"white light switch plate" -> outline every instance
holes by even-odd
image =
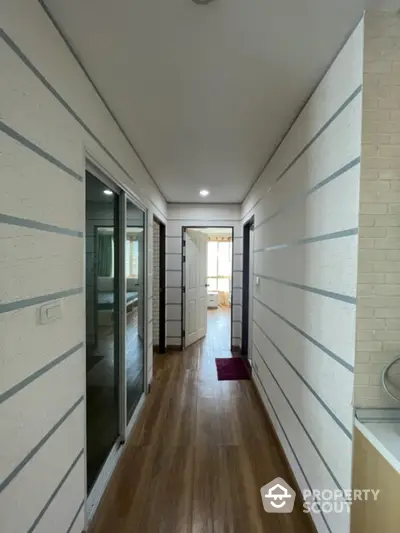
[[[62,304],[60,300],[56,300],[42,305],[38,310],[38,320],[39,324],[44,325],[49,323],[55,320],[58,320],[62,318]]]

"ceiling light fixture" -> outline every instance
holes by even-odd
[[[200,5],[206,5],[210,3],[215,0],[192,0],[193,2],[194,3]]]
[[[200,196],[205,197],[209,195],[209,191],[207,190],[202,190],[199,192]]]
[[[104,194],[109,196],[113,195],[113,192],[111,190],[107,189],[103,191]]]

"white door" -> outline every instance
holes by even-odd
[[[208,236],[197,230],[191,230],[187,229],[185,235],[185,339],[185,348],[206,335],[207,327],[207,264]]]

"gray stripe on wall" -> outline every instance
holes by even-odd
[[[41,368],[0,395],[0,404],[7,400],[14,395],[19,392],[31,383],[56,366],[67,359],[73,354],[83,347],[83,342],[81,342],[52,361]]]
[[[312,145],[326,130],[334,121],[361,92],[362,90],[362,85],[359,85],[344,102],[338,109],[327,121],[317,132],[305,146],[292,161],[283,171],[277,178],[276,181],[277,182],[284,177],[284,176],[300,158]]]
[[[307,244],[324,241],[330,240],[334,240],[351,236],[358,235],[358,228],[350,228],[348,229],[315,236],[303,238],[293,242],[274,245],[254,250],[254,253],[273,251],[274,250],[287,248],[295,246]]]
[[[0,314],[36,305],[44,303],[61,298],[79,294],[83,292],[83,287],[58,292],[40,296],[31,298],[18,300],[10,303],[0,304]]]
[[[317,453],[325,467],[331,476],[334,482],[339,490],[344,491],[341,485],[330,467],[319,449],[317,445],[305,426],[298,414],[273,373],[265,360],[262,356],[257,346],[253,341],[253,345],[256,349],[261,359],[281,392],[292,411],[311,443],[313,447]]]
[[[310,491],[313,492],[312,487],[307,477],[299,459],[283,426],[272,402],[260,378],[257,373],[253,366],[253,371],[258,380],[259,383],[262,388],[265,395],[269,403],[277,421],[285,438],[290,449],[307,484]],[[321,508],[321,516],[329,531],[329,533],[332,533],[332,531]],[[319,509],[321,505],[317,502]]]
[[[65,421],[73,412],[83,401],[84,397],[82,395],[67,411],[51,429],[39,442],[12,471],[0,484],[0,493],[9,485],[20,472],[30,461],[35,455],[59,428]]]
[[[273,314],[279,318],[285,323],[324,352],[325,354],[329,356],[348,370],[352,372],[354,371],[354,367],[345,361],[325,346],[298,327],[276,311],[260,300],[254,296],[254,300],[258,302],[262,306],[269,310]]]
[[[307,381],[272,339],[257,322],[253,320],[254,324],[260,329],[263,334],[295,373],[326,411],[332,418],[349,439],[352,440],[352,434],[335,414],[315,390]]]
[[[76,237],[83,238],[83,232],[48,224],[33,220],[11,216],[3,214],[0,214],[0,223],[23,227],[49,232]]]
[[[326,297],[337,300],[354,305],[356,304],[356,297],[348,296],[343,294],[321,289],[284,280],[270,276],[267,276],[259,274],[254,274],[255,277],[259,277],[266,280],[275,282],[284,285],[302,290],[320,295]]]
[[[354,167],[360,164],[361,158],[358,156],[343,166],[323,180],[308,190],[307,196],[312,194],[328,184],[333,181],[340,176],[350,170]]]
[[[84,504],[84,500],[82,500],[70,524],[70,525],[67,530],[66,533],[71,533],[73,527],[79,515],[83,508]]]
[[[72,169],[68,167],[49,153],[44,150],[30,141],[26,138],[0,120],[0,131],[1,131],[21,144],[57,167],[77,180],[81,182],[83,181],[83,178],[76,172]],[[4,30],[0,30],[1,32]]]
[[[43,517],[60,490],[67,479],[83,455],[85,451],[82,449],[69,468],[53,492],[43,508],[31,526],[26,533],[33,533],[33,532],[42,518]]]
[[[334,172],[314,186],[312,187],[303,194],[299,195],[306,198],[336,179],[346,172],[360,163],[360,157],[358,157],[353,159],[348,163],[343,166]],[[284,211],[292,204],[294,200],[299,199],[296,197],[291,199],[284,205],[274,213],[266,218],[254,227],[257,229],[261,226],[269,222],[279,214]]]

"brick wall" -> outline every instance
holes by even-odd
[[[356,331],[355,405],[365,407],[391,407],[393,403],[380,384],[382,369],[400,353],[400,17],[389,13],[371,13],[366,14],[365,20],[363,116],[360,197],[359,249],[357,294],[358,298]],[[396,376],[393,381],[399,381]]]
[[[153,340],[154,346],[159,346],[159,320],[160,316],[159,297],[160,271],[160,227],[158,223],[154,221],[153,226],[153,300],[152,298],[153,305]]]

